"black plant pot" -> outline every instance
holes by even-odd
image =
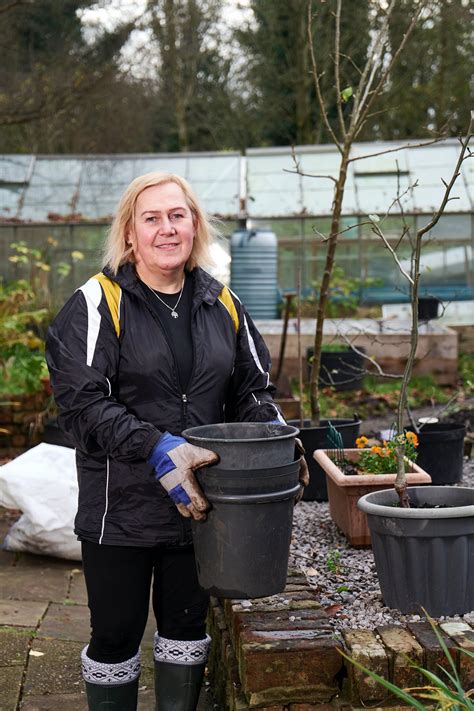
[[[329,421],[342,436],[344,448],[353,448],[360,431],[361,419],[324,419],[319,426],[311,426],[311,420],[305,420],[298,436],[301,440],[306,451],[305,457],[308,465],[310,476],[310,483],[305,489],[303,499],[307,501],[328,501],[327,482],[325,472],[312,456],[315,449],[325,449],[331,446],[327,438],[329,430],[328,423]],[[299,427],[299,420],[292,420],[289,424]]]
[[[425,486],[409,488],[410,499],[417,508],[397,508],[398,496],[394,489],[374,492],[359,498],[358,507],[367,515],[376,567],[384,603],[389,607],[397,609],[404,613],[420,613],[423,607],[433,617],[467,613],[474,609],[474,488]]]
[[[418,319],[421,321],[426,321],[437,318],[438,314],[439,300],[434,297],[423,297],[418,299]]]
[[[461,481],[463,468],[464,439],[466,432],[465,425],[432,423],[423,426],[418,435],[419,440],[417,464],[430,474],[433,485],[442,485],[451,484]]]
[[[322,350],[319,377],[319,386],[326,387],[332,386],[338,391],[352,390],[361,388],[363,384],[364,372],[363,356],[351,349],[346,349],[348,350],[335,352]],[[309,364],[309,375],[311,371],[311,361],[314,351],[313,347],[307,350],[307,357]]]

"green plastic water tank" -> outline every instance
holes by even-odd
[[[241,229],[234,232],[231,238],[231,288],[242,301],[253,319],[273,319],[277,317],[277,271],[278,255],[277,238],[274,232],[268,229],[249,230]]]

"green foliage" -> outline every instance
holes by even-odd
[[[332,274],[330,283],[326,316],[330,318],[350,317],[356,315],[359,307],[361,289],[379,285],[383,282],[380,278],[372,277],[361,278],[347,275],[342,267],[335,265]],[[313,292],[301,301],[301,312],[303,317],[315,317],[319,296],[319,285],[316,281],[311,284]],[[292,304],[291,316],[296,316],[296,304]],[[323,350],[327,350],[326,345]]]
[[[43,388],[42,379],[48,378],[48,371],[44,355],[40,352],[31,350],[26,346],[22,344],[17,344],[11,348],[0,350],[0,367],[2,375],[2,380],[0,383],[0,396],[11,395],[32,394],[36,392],[40,392]]]
[[[42,389],[41,378],[47,376],[46,364],[43,356],[44,344],[37,334],[39,328],[44,324],[48,314],[47,310],[43,308],[37,308],[35,296],[29,284],[25,281],[20,280],[5,287],[0,281],[0,394],[13,394],[32,393]]]
[[[427,616],[430,624],[442,649],[450,669],[445,669],[439,666],[439,673],[432,672],[408,660],[413,668],[419,671],[427,680],[428,684],[418,687],[402,688],[390,682],[358,662],[343,652],[340,653],[351,663],[409,706],[424,711],[427,707],[427,703],[434,704],[433,708],[443,711],[474,711],[474,689],[468,690],[464,689],[453,657],[449,650],[443,637],[433,619]],[[474,659],[474,653],[466,649],[457,648],[458,653],[465,656],[469,659]]]
[[[373,445],[368,447],[369,443],[368,439],[363,435],[356,439],[356,446],[361,450],[356,464],[359,471],[369,474],[382,474],[397,473],[397,448],[403,447],[405,458],[413,463],[417,457],[418,436],[411,431],[394,436],[389,440],[384,442],[380,445]]]
[[[329,551],[326,562],[327,571],[337,574],[341,573],[343,570],[343,565],[341,559],[341,552],[336,549]]]

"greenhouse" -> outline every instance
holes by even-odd
[[[15,259],[16,250],[12,245],[24,244],[39,251],[43,263],[50,267],[51,291],[59,302],[100,266],[100,247],[121,193],[135,176],[154,170],[174,172],[189,180],[208,212],[220,220],[219,228],[224,238],[215,250],[221,277],[226,278],[228,241],[237,226],[253,229],[270,228],[278,238],[278,292],[296,288],[297,269],[301,266],[303,288],[307,293],[320,277],[325,255],[325,238],[329,234],[334,181],[339,165],[339,153],[332,145],[249,149],[244,153],[214,153],[62,156],[0,155],[0,250],[3,279],[21,278],[26,264]],[[336,263],[343,278],[356,280],[360,302],[385,303],[406,301],[407,296],[397,267],[381,240],[372,231],[368,214],[383,219],[384,233],[391,244],[397,245],[406,226],[416,229],[427,222],[443,198],[443,180],[450,180],[460,146],[455,139],[420,146],[417,141],[355,144],[351,156],[343,206],[343,223]],[[458,300],[473,299],[474,191],[474,167],[467,160],[441,221],[428,236],[423,252],[423,291],[442,299]],[[410,259],[410,246],[406,236],[397,251],[401,261]],[[53,265],[66,262],[71,265],[66,279]]]

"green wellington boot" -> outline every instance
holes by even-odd
[[[86,688],[89,711],[136,711],[137,707],[138,687],[141,667],[140,658],[140,650],[133,658],[117,663],[107,663],[94,661],[87,656],[88,647],[84,647],[81,654],[82,672]]]
[[[115,685],[103,686],[99,684],[85,683],[86,688],[89,711],[136,711],[137,707],[138,687],[138,677],[134,682],[121,685]]]
[[[161,711],[196,711],[211,640],[209,636],[201,640],[184,641],[178,640],[171,640],[161,637],[156,632],[154,640],[156,710]]]
[[[177,664],[162,662],[155,662],[155,686],[156,708],[160,711],[196,711],[206,664]]]

